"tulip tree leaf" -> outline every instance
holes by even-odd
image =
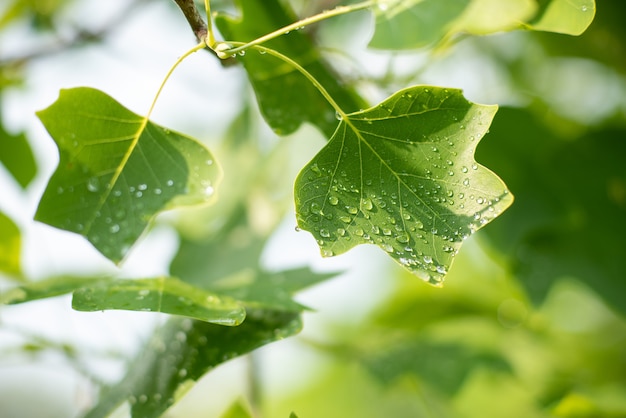
[[[552,0],[546,1],[524,0],[451,0],[447,1],[431,0],[380,0],[377,8],[374,9],[376,24],[370,46],[379,49],[404,50],[429,46],[456,35],[464,33],[483,35],[501,31],[518,29],[522,27],[535,30],[578,35],[585,31],[595,16],[595,0]]]
[[[239,327],[223,327],[205,322],[174,318],[155,334],[136,360],[132,362],[124,379],[110,390],[105,392],[97,405],[84,416],[88,418],[103,418],[108,416],[126,401],[130,404],[131,416],[146,418],[163,416],[164,411],[177,401],[180,396],[205,374],[218,365],[260,347],[296,334],[301,330],[302,324],[299,314],[271,311],[253,311]]]
[[[201,144],[195,140],[152,123],[145,118],[132,113],[106,94],[90,88],[62,90],[57,101],[37,114],[58,146],[60,157],[59,165],[53,174],[41,199],[35,219],[55,227],[77,233],[85,237],[104,255],[115,262],[121,261],[130,248],[145,230],[150,220],[160,211],[182,205],[198,204],[210,201],[221,178],[221,170],[212,154]]]
[[[376,244],[387,252],[393,259],[418,276],[432,283],[441,283],[464,239],[489,222],[509,206],[513,199],[503,182],[494,173],[474,161],[474,151],[479,141],[486,132],[496,111],[496,106],[477,105],[467,101],[459,90],[421,86],[402,90],[373,108],[347,115],[329,142],[302,170],[296,180],[295,193],[298,226],[312,233],[319,244],[323,256],[338,255],[359,244],[367,243]]]
[[[239,325],[245,319],[245,309],[242,303],[233,299],[226,294],[218,294],[198,288],[172,277],[164,277],[141,279],[116,279],[109,277],[99,277],[89,278],[74,276],[59,276],[13,288],[0,295],[0,304],[18,304],[73,293],[72,307],[79,311],[100,311],[114,309],[148,312],[158,312],[182,316],[222,325],[232,326]]]
[[[586,30],[593,20],[595,15],[595,0],[552,0],[543,8],[537,19],[529,25],[530,29],[553,32],[573,35],[580,35]]]
[[[185,283],[175,278],[160,277],[149,279],[117,280],[100,282],[93,286],[82,287],[74,291],[72,303],[73,308],[80,311],[98,311],[110,309],[120,309],[138,311],[159,312],[184,316],[221,325],[235,326],[240,324],[245,319],[245,310],[242,305],[230,298],[220,296],[207,292]]]
[[[419,0],[405,1],[395,0],[393,1],[382,1],[380,6],[374,12],[376,19],[375,31],[369,46],[374,48],[385,49],[407,49],[423,47],[437,42],[445,36],[450,26],[463,12],[471,0],[453,0],[449,1],[431,0]]]
[[[0,211],[0,272],[6,273],[19,276],[21,272],[21,255],[21,235],[19,229],[11,219]]]
[[[330,137],[337,123],[334,110],[312,84],[290,64],[281,61],[269,54],[262,54],[253,50],[236,58],[243,63],[257,98],[261,112],[265,120],[277,134],[286,135],[295,131],[303,122],[309,121]],[[288,56],[301,65],[316,78],[343,108],[351,111],[367,106],[350,87],[341,84],[338,77],[324,61],[310,38],[301,30],[292,32],[263,44]],[[297,17],[286,5],[275,0],[249,0],[237,2],[241,11],[241,18],[233,18],[226,15],[217,15],[216,24],[227,40],[250,41],[296,21]]]

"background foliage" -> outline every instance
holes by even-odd
[[[170,62],[194,41],[175,3],[139,1],[97,6],[95,1],[14,1],[0,7],[0,303],[0,376],[0,415],[15,416],[160,416],[288,417],[293,410],[301,417],[501,417],[617,417],[626,415],[626,272],[622,258],[626,248],[626,94],[625,7],[619,2],[600,2],[596,14],[594,1],[458,0],[387,1],[286,34],[265,44],[310,72],[338,103],[339,113],[301,72],[266,51],[250,50],[222,64],[203,51],[190,58],[168,84],[150,120],[141,116]],[[211,1],[220,33],[227,39],[246,42],[293,21],[335,7],[335,1]],[[466,215],[440,213],[443,197],[461,204],[466,170],[485,189],[468,204]],[[357,190],[418,173],[423,179],[394,196],[384,185],[369,201],[354,197]],[[400,230],[390,219],[428,219],[429,211],[448,220],[449,232],[434,223]],[[423,143],[410,136],[432,125],[435,133],[445,127],[456,143]],[[427,189],[431,207],[390,210],[406,196],[423,196],[417,189]],[[414,106],[437,110],[449,98],[454,105],[435,118],[415,119]],[[109,312],[95,316],[70,311],[70,305],[81,312],[118,309],[167,313]],[[359,172],[349,151],[372,142],[371,155],[358,153]],[[72,378],[46,385],[45,373],[53,370]],[[332,168],[345,175],[335,191],[326,173]],[[370,241],[380,248],[359,247],[336,259],[321,259]],[[446,274],[445,286],[434,289],[408,271],[437,282]],[[405,141],[402,147],[373,143],[373,137]],[[158,215],[159,211],[200,202],[213,203]],[[416,237],[435,242],[442,250],[420,247]],[[83,85],[101,88],[116,99],[93,89],[67,89]],[[493,103],[501,105],[489,126],[494,107],[475,103]],[[33,218],[77,235],[33,223]],[[417,151],[425,160],[406,163]],[[87,114],[77,124],[72,111]],[[470,237],[479,228],[502,211],[498,218]],[[107,189],[112,179],[125,187]],[[395,263],[384,254],[390,246]],[[102,129],[92,129],[105,116]]]

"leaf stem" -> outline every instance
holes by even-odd
[[[212,20],[210,4],[210,0],[204,0],[206,14],[207,34],[206,45],[211,49],[215,46],[216,42],[212,24]]]
[[[252,45],[246,48],[248,48],[257,50],[262,53],[271,55],[285,62],[290,65],[307,78],[316,88],[335,110],[342,120],[347,120],[347,115],[319,81],[300,64],[287,56],[273,49],[257,45]],[[228,42],[232,45],[243,44],[243,43]],[[227,52],[233,51],[231,49]]]
[[[376,0],[370,0],[359,3],[345,6],[338,6],[333,9],[324,11],[318,14],[303,19],[267,34],[235,48],[224,51],[219,51],[223,54],[228,54],[233,55],[239,52],[261,44],[285,34],[286,34],[293,30],[297,30],[309,25],[332,17],[341,15],[368,8],[376,4]]]
[[[171,66],[159,87],[155,96],[145,117],[146,122],[149,118],[161,93],[165,85],[174,71],[178,66],[183,61],[189,56],[198,51],[204,49],[207,45],[203,39],[202,41],[191,49],[186,52],[176,60],[176,62]]]

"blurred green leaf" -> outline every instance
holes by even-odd
[[[19,228],[15,224],[8,216],[1,212],[0,213],[0,271],[12,275],[17,276],[21,276],[21,236]],[[4,297],[4,294],[0,294],[0,304]]]
[[[221,169],[212,154],[201,144],[193,139],[161,127],[129,111],[104,93],[90,88],[77,88],[62,91],[58,100],[52,106],[37,113],[59,148],[60,162],[50,180],[40,202],[35,219],[55,227],[83,235],[107,258],[119,263],[145,230],[150,220],[161,211],[182,205],[192,205],[211,201],[221,178]]]
[[[8,171],[22,188],[27,187],[34,178],[37,172],[37,165],[31,148],[24,134],[12,135],[6,131],[0,120],[0,162]]]
[[[517,196],[516,205],[485,232],[497,249],[507,256],[533,299],[540,303],[554,283],[564,276],[574,277],[584,282],[613,306],[626,314],[626,280],[626,268],[622,261],[626,242],[626,172],[623,167],[626,156],[625,127],[593,130],[573,138],[559,133],[552,119],[544,121],[525,110],[503,109],[493,125],[488,139],[478,149],[478,159],[492,167],[500,174]]]
[[[234,277],[229,277],[224,280],[207,286],[212,290],[221,295],[227,295],[242,302],[248,307],[277,310],[282,311],[300,312],[306,308],[292,299],[293,293],[335,276],[336,273],[325,274],[315,273],[308,268],[297,269],[274,272],[245,270]]]
[[[485,368],[500,372],[511,373],[511,368],[507,361],[495,353],[479,352],[461,344],[439,343],[419,338],[397,340],[391,345],[378,350],[369,350],[363,354],[362,360],[370,372],[385,385],[391,385],[397,380],[409,374],[413,374],[430,386],[449,396],[454,395],[462,386],[467,378],[474,369]]]
[[[273,272],[266,271],[258,263],[266,242],[265,238],[260,237],[249,230],[243,217],[235,218],[234,223],[225,225],[221,233],[204,240],[195,240],[183,239],[178,252],[171,264],[171,272],[189,283],[217,294],[229,296],[242,302],[247,307],[298,312],[306,308],[292,300],[292,295],[298,291],[335,276],[336,273],[319,274],[305,268]]]
[[[118,384],[103,394],[98,404],[86,414],[86,418],[107,417],[125,401],[130,404],[131,416],[144,418],[159,417],[192,385],[206,373],[218,365],[267,344],[297,334],[301,329],[301,320],[297,314],[268,311],[251,311],[241,326],[231,328],[187,319],[173,319],[157,332],[135,361],[131,365],[125,378]]]
[[[475,147],[488,129],[497,107],[473,104],[467,101],[459,90],[434,87],[412,87],[395,94],[374,108],[348,115],[329,142],[302,170],[296,181],[295,190],[296,207],[299,227],[312,233],[319,244],[323,257],[342,254],[358,244],[369,243],[378,245],[400,264],[426,281],[441,283],[464,239],[488,223],[512,203],[513,198],[502,181],[488,169],[476,163],[473,156]]]
[[[447,34],[451,24],[458,18],[470,4],[470,0],[451,0],[447,1],[435,0],[414,0],[406,1],[397,0],[393,1],[381,1],[381,7],[376,8],[374,12],[376,20],[375,32],[369,46],[374,48],[400,50],[418,48],[433,44],[440,40]]]
[[[337,127],[335,111],[327,101],[305,77],[290,65],[267,54],[263,55],[256,51],[250,51],[237,59],[243,63],[255,92],[261,112],[269,125],[278,135],[285,135],[293,132],[305,121],[316,125],[328,138]],[[264,46],[279,51],[300,64],[319,81],[339,105],[347,111],[354,111],[367,106],[364,101],[348,86],[342,84],[339,78],[324,61],[314,44],[303,31],[293,31],[290,33],[268,42]],[[216,23],[226,40],[242,42],[250,41],[296,21],[297,17],[285,3],[274,0],[240,0],[236,2],[241,12],[241,18],[235,18],[222,14],[217,14]]]
[[[229,409],[220,417],[222,418],[254,418],[251,414],[243,401],[239,399],[231,405]]]
[[[552,0],[547,3],[543,2],[539,16],[530,23],[529,28],[537,30],[567,34],[572,35],[580,35],[587,29],[593,20],[595,15],[595,0]]]
[[[413,49],[432,45],[461,34],[483,35],[522,28],[576,35],[583,33],[593,20],[595,12],[595,4],[594,0],[452,0],[381,0],[379,7],[374,10],[376,25],[370,46],[374,48],[396,50]]]
[[[0,303],[7,304],[13,304],[24,303],[41,299],[54,297],[70,293],[79,288],[88,285],[92,285],[102,280],[108,280],[105,278],[98,278],[88,279],[83,277],[71,276],[59,276],[35,282],[32,282],[9,290],[0,295]]]
[[[184,316],[221,325],[236,326],[243,322],[245,315],[245,311],[241,304],[229,298],[207,292],[185,283],[175,278],[160,277],[151,279],[143,279],[100,281],[94,285],[89,285],[76,289],[73,294],[72,307],[80,311],[98,311],[110,309],[119,309],[136,311],[159,312]]]

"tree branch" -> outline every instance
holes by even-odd
[[[174,0],[184,15],[188,22],[198,41],[203,41],[206,37],[208,33],[207,25],[204,21],[199,13],[193,0]]]

